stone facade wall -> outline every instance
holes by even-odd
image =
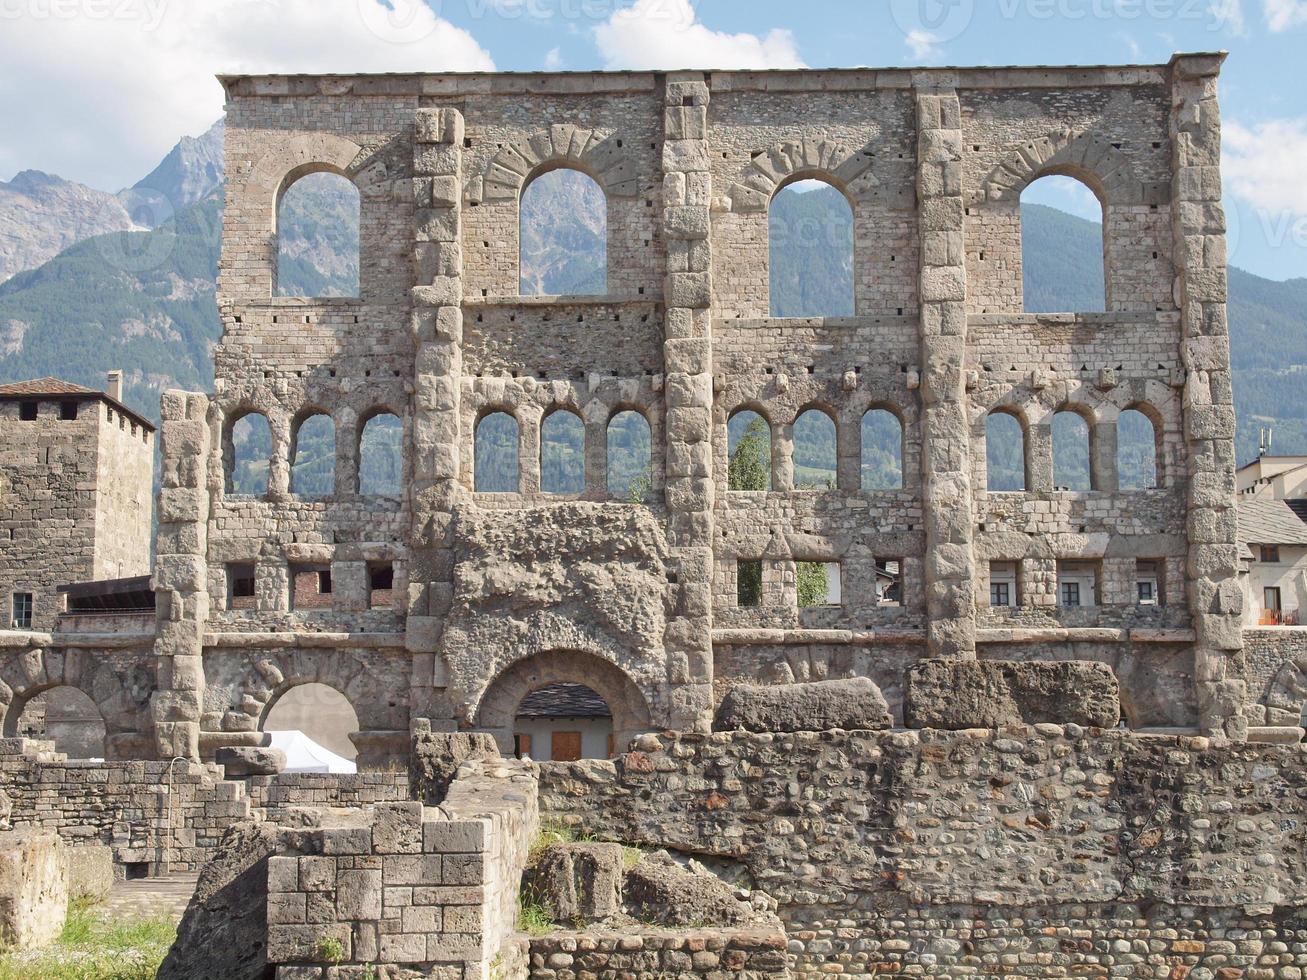
[[[682,851],[778,899],[795,969],[801,976],[910,969],[938,976],[982,975],[1005,966],[1013,975],[1072,976],[1096,969],[1123,976],[1214,975],[1219,968],[1294,970],[1304,904],[1304,747],[1218,744],[1199,737],[1151,736],[1045,725],[1000,731],[646,736],[615,760],[540,766],[542,816],[607,839]]]
[[[656,976],[665,980],[690,980],[697,977],[737,978],[789,977],[783,938],[774,933],[706,929],[651,931],[646,928],[615,933],[593,932],[552,934],[529,941],[531,980],[562,980],[583,974],[601,980],[613,980],[634,975]]]
[[[10,803],[9,819],[14,829],[33,828],[56,832],[70,845],[100,844],[112,846],[116,864],[142,865],[149,875],[199,871],[231,824],[250,816],[250,802],[241,783],[216,779],[209,770],[181,759],[173,762],[73,762],[54,752],[52,743],[9,738],[0,741],[0,787]]]
[[[399,967],[442,978],[485,977],[495,963],[504,964],[502,951],[516,931],[519,882],[538,823],[534,768],[530,763],[496,762],[465,765],[440,807],[425,807],[420,802],[379,804],[352,824],[311,830],[311,854],[273,856],[268,863],[268,962],[277,964],[277,977],[307,980],[366,965]],[[323,942],[333,940],[338,956]]]
[[[0,504],[0,626],[8,630],[14,622],[13,593],[33,593],[32,630],[52,631],[64,604],[57,586],[82,581],[147,574],[150,566],[150,497],[152,490],[154,433],[109,403],[96,399],[74,399],[76,419],[61,419],[61,398],[52,395],[0,402],[0,476],[4,483]],[[19,416],[25,403],[36,404],[37,418],[26,421]]]
[[[359,808],[380,803],[406,801],[410,799],[408,778],[405,772],[378,772],[352,774],[284,773],[273,776],[253,776],[246,782],[251,807],[264,809],[267,819],[276,822],[283,820],[288,807],[348,807]]]

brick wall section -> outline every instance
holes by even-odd
[[[218,780],[205,768],[186,762],[107,762],[69,761],[53,750],[53,743],[4,738],[0,743],[0,784],[11,805],[10,818],[13,828],[32,827],[55,831],[71,845],[94,843],[111,845],[116,863],[145,863],[150,875],[199,871],[231,824],[250,816],[250,805],[241,783]]]
[[[277,823],[284,818],[287,807],[361,807],[379,803],[406,801],[410,799],[407,773],[382,771],[351,774],[285,773],[274,776],[256,776],[248,778],[247,785],[251,806],[264,810],[267,819]]]
[[[1306,899],[1307,852],[1298,829],[1307,815],[1307,747],[1215,744],[1206,739],[1082,731],[1071,725],[992,732],[830,733],[789,735],[646,736],[616,761],[541,765],[542,816],[606,838],[734,861],[752,882],[778,899],[797,965],[811,975],[841,963],[852,973],[872,959],[965,972],[971,943],[1003,963],[1001,944],[983,931],[991,920],[1014,954],[1027,947],[1042,958],[1013,960],[1019,975],[1042,976],[1038,963],[1127,963],[1123,976],[1156,976],[1143,962],[1116,957],[1118,937],[1134,955],[1145,934],[1178,964],[1223,966],[1228,944],[1251,919],[1262,923],[1261,943],[1239,948],[1240,963],[1265,964],[1276,951],[1275,942],[1291,943]],[[1076,938],[1075,949],[1053,948],[1045,925],[1056,919],[1059,938]],[[1193,948],[1168,948],[1166,942],[1193,939]]]
[[[530,939],[530,980],[568,980],[579,975],[603,980],[613,980],[636,975],[666,978],[742,978],[789,977],[784,937],[778,933],[699,929],[668,931],[628,930],[621,933],[566,933]]]
[[[471,763],[461,770],[441,807],[426,807],[416,802],[378,804],[361,825],[311,830],[313,855],[272,857],[268,866],[268,959],[283,980],[337,977],[342,966],[327,968],[322,939],[338,941],[345,965],[395,966],[450,980],[485,976],[516,928],[518,888],[530,845],[537,832],[538,816],[534,766],[528,763]]]

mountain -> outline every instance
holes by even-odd
[[[136,228],[127,209],[115,195],[35,170],[19,172],[10,182],[0,182],[0,284],[21,271],[37,267],[71,246],[93,235]]]
[[[183,137],[154,170],[131,188],[122,191],[117,195],[138,223],[147,227],[157,227],[178,211],[207,197],[223,183],[223,158],[224,122],[220,120],[200,137]]]

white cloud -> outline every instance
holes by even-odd
[[[199,134],[223,113],[223,94],[216,73],[476,70],[493,68],[492,59],[470,34],[437,17],[422,0],[74,0],[55,5],[46,0],[10,0],[0,6],[0,58],[8,84],[0,85],[0,111],[8,138],[0,148],[0,176],[30,167],[114,191],[144,176],[182,134]]]
[[[1264,0],[1264,12],[1268,28],[1274,32],[1280,32],[1298,26],[1307,24],[1307,0]]]
[[[552,47],[546,54],[544,61],[544,68],[548,71],[556,71],[562,69],[564,64],[560,47]]]
[[[1241,0],[1211,0],[1209,11],[1217,26],[1223,28],[1231,34],[1237,36],[1247,35],[1247,30]]]
[[[921,61],[930,60],[940,52],[939,39],[928,31],[914,29],[907,32],[905,36],[905,41],[914,59]]]
[[[1307,181],[1302,180],[1302,161],[1307,158],[1307,117],[1289,119],[1272,119],[1248,127],[1228,120],[1223,127],[1223,173],[1228,189],[1233,195],[1254,207],[1266,217],[1307,215]]]
[[[594,29],[594,39],[608,69],[661,69],[678,68],[753,69],[806,67],[798,53],[793,35],[789,30],[774,29],[762,36],[746,33],[733,34],[713,30],[696,21],[695,12],[689,0],[637,0],[632,6],[615,11],[609,19]]]

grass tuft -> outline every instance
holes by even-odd
[[[152,980],[176,935],[176,924],[166,917],[110,918],[92,900],[76,899],[70,903],[64,928],[56,942],[43,950],[0,952],[0,980]]]

